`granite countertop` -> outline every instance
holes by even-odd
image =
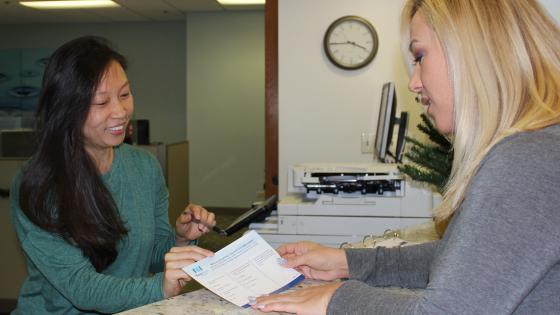
[[[207,289],[201,289],[134,309],[118,314],[130,315],[223,315],[265,314],[250,308],[244,309],[221,298]],[[390,230],[381,236],[368,236],[361,242],[351,244],[347,244],[343,247],[358,248],[369,248],[379,246],[389,247],[396,246],[404,246],[403,242],[407,244],[421,243],[437,239],[433,222],[418,225],[394,231]],[[301,289],[307,287],[324,284],[328,282],[306,279],[288,291]],[[420,291],[394,287],[385,289],[413,292]],[[267,314],[287,314],[283,313],[272,312]]]
[[[120,313],[122,315],[189,315],[232,315],[261,314],[265,314],[250,308],[245,309],[237,306],[221,298],[207,289],[202,289],[191,292],[133,309]],[[316,285],[324,284],[326,282],[306,279],[304,281],[289,290],[295,290]],[[285,313],[271,312],[266,314],[287,314]]]

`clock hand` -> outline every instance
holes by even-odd
[[[363,49],[367,51],[367,48],[354,42],[348,42],[351,44],[355,46]]]
[[[346,40],[348,41],[342,42],[330,42],[329,45],[342,45],[349,44],[357,47],[362,48],[362,49],[367,51],[367,48],[352,41]]]

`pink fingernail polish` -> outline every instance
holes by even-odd
[[[251,306],[256,304],[256,297],[252,296],[250,296],[248,297],[249,305],[251,305]]]

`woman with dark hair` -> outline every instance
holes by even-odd
[[[58,48],[50,58],[45,71],[37,113],[39,136],[37,150],[12,183],[11,203],[13,222],[27,260],[28,277],[22,286],[15,314],[45,314],[114,313],[176,295],[190,278],[179,268],[213,254],[197,246],[188,246],[215,224],[214,215],[198,205],[192,205],[177,219],[175,233],[168,223],[168,193],[159,164],[154,157],[140,149],[124,144],[125,130],[133,111],[133,99],[125,71],[127,62],[124,57],[112,49],[104,38],[87,36],[73,40]]]

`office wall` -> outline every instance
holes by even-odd
[[[280,197],[284,196],[287,188],[287,172],[290,165],[305,162],[369,162],[374,160],[373,153],[361,153],[361,132],[375,133],[381,89],[384,82],[392,81],[396,84],[398,108],[409,112],[411,119],[409,133],[414,136],[415,126],[419,120],[421,109],[414,100],[415,96],[407,91],[407,74],[400,50],[399,37],[399,18],[403,0],[355,0],[349,1],[327,0],[281,0],[279,4],[279,186]],[[379,47],[377,55],[371,64],[359,70],[343,70],[336,67],[328,60],[323,50],[322,43],[325,31],[334,20],[345,15],[359,15],[370,21],[376,29],[379,39]]]
[[[262,189],[264,178],[264,13],[260,11],[245,12],[195,13],[187,15],[187,133],[189,142],[190,182],[190,201],[207,206],[224,207],[248,207],[255,198],[255,192]]]
[[[128,58],[129,62],[128,76],[131,83],[135,100],[135,119],[150,119],[151,140],[171,143],[185,140],[185,34],[185,21],[179,22],[135,22],[125,23],[79,24],[3,25],[0,29],[0,49],[17,48],[56,48],[68,40],[84,35],[96,35],[103,36],[112,41],[120,52]]]
[[[408,76],[399,46],[400,11],[405,0],[353,0],[349,1],[329,0],[281,0],[279,4],[279,189],[281,198],[286,194],[288,166],[304,162],[368,162],[373,160],[373,153],[361,154],[361,132],[375,133],[381,89],[384,82],[393,81],[396,85],[399,111],[406,110],[412,119],[409,123],[409,136],[423,138],[416,128],[422,109],[414,100],[414,95],[407,90]],[[331,22],[344,15],[359,15],[370,21],[377,30],[380,44],[377,56],[371,64],[360,70],[351,71],[338,69],[330,63],[323,51],[322,42],[325,31]],[[540,0],[554,18],[560,20],[560,3],[556,0]]]

